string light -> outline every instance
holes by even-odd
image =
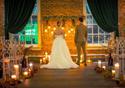
[[[47,33],[48,32],[46,28],[45,30],[43,31]]]
[[[65,34],[65,38],[67,35],[68,34]]]
[[[62,31],[64,28],[65,27],[62,27]]]
[[[71,28],[71,31],[73,31],[73,28]]]
[[[53,34],[53,31],[51,31],[51,34]]]
[[[56,29],[54,26],[53,30],[55,31]]]
[[[68,32],[69,33],[71,33],[70,29]]]
[[[48,29],[52,28],[50,27],[52,26],[48,26]]]

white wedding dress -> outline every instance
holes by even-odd
[[[63,69],[76,68],[79,66],[73,62],[71,57],[70,54],[70,53],[65,40],[63,37],[63,35],[55,35],[55,39],[54,39],[51,52],[50,59],[49,63],[45,65],[41,65],[40,68],[44,68],[55,69]]]

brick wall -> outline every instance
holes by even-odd
[[[119,2],[118,6],[119,4],[119,28],[120,36],[125,37],[125,0],[118,0]]]

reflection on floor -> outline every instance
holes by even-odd
[[[118,88],[114,81],[104,79],[102,75],[98,74],[94,71],[94,66],[92,65],[88,65],[90,66],[84,67],[82,64],[79,68],[75,69],[71,69],[57,70],[44,69],[40,69],[40,71],[36,74],[35,75],[33,78],[25,80],[25,82],[20,84],[19,87],[20,88]]]

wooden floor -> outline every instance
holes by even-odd
[[[41,69],[40,70],[33,78],[25,80],[25,82],[20,84],[18,87],[19,88],[118,88],[114,81],[104,79],[102,75],[98,74],[94,71],[94,66],[90,65],[90,66],[85,67],[81,65],[80,68],[74,69],[57,70]]]

